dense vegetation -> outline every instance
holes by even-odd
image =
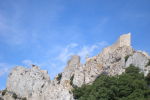
[[[73,91],[74,98],[78,100],[150,100],[150,75],[149,75],[146,77],[144,77],[143,73],[140,73],[138,68],[133,66],[134,65],[130,65],[122,75],[114,76],[101,75],[92,83],[94,84],[88,85],[83,85],[82,87],[78,88],[74,88]]]

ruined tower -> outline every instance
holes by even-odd
[[[119,47],[126,46],[131,46],[131,33],[129,33],[127,34],[121,35],[118,41],[117,41],[119,45]]]
[[[121,35],[117,41],[112,45],[108,47],[104,48],[101,54],[106,54],[110,52],[114,52],[113,51],[120,47],[127,46],[131,46],[131,33],[129,33]]]

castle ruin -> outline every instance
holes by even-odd
[[[131,46],[131,33],[129,33],[121,35],[117,41],[117,42],[110,46],[105,48],[104,49],[102,53],[107,53],[111,52],[120,47],[127,46]]]
[[[122,35],[121,35],[118,41],[117,42],[119,47],[126,46],[131,46],[131,33],[126,34]]]

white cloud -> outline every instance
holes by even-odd
[[[85,57],[90,55],[90,53],[91,53],[96,49],[99,47],[97,45],[93,45],[91,46],[83,46],[79,52],[78,53],[79,56],[83,59],[85,59]]]
[[[105,41],[104,41],[91,45],[84,45],[80,47],[77,43],[72,43],[61,49],[63,50],[59,53],[57,58],[58,60],[63,62],[66,63],[70,56],[73,55],[77,54],[77,56],[78,54],[81,58],[82,63],[85,59],[87,55],[88,56],[94,55],[92,54],[96,51],[94,50],[100,50],[106,46],[107,46],[108,43]]]
[[[86,57],[94,56],[93,55],[96,50],[101,50],[103,48],[109,44],[105,41],[103,41],[92,45],[86,46],[88,45],[83,46],[78,52],[77,54],[81,57],[81,62],[84,62]],[[99,52],[100,52],[101,51],[99,51]]]
[[[76,43],[72,43],[68,45],[64,48],[63,47],[61,51],[58,56],[58,57],[55,58],[65,63],[71,55],[75,54],[75,53],[72,49],[78,46],[78,44]]]

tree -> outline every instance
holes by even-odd
[[[101,75],[92,83],[94,84],[88,85],[84,85],[81,87],[80,87],[73,89],[73,95],[75,99],[82,100],[148,100],[149,97],[150,99],[150,88],[148,85],[149,82],[148,82],[150,78],[145,78],[143,73],[140,73],[140,70],[132,65],[129,66],[123,74],[118,76],[113,76]]]

